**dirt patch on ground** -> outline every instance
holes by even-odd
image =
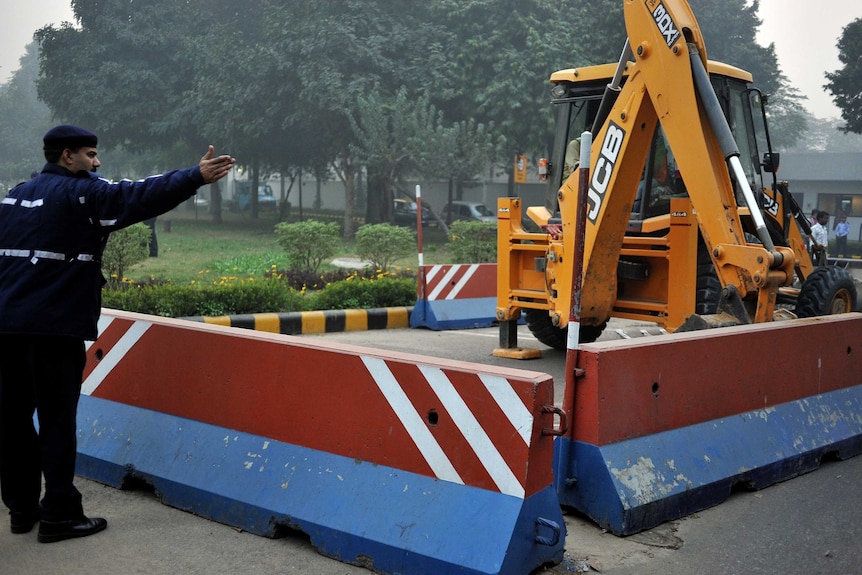
[[[683,546],[683,541],[678,535],[678,522],[667,523],[650,530],[626,537],[618,537],[600,528],[584,517],[574,514],[564,515],[567,531],[564,560],[560,564],[538,570],[534,575],[546,574],[599,573],[619,568],[631,570],[660,556],[667,556]]]

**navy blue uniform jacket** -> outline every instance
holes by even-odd
[[[95,341],[101,305],[101,290],[104,280],[101,270],[102,253],[109,233],[164,213],[191,196],[205,183],[198,167],[174,171],[135,182],[126,180],[112,183],[88,172],[73,173],[55,164],[46,164],[40,175],[14,188],[0,203],[0,333],[68,336]]]

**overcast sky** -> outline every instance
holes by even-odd
[[[763,22],[757,41],[764,46],[774,42],[781,69],[792,85],[808,98],[805,104],[806,108],[817,117],[823,118],[840,117],[840,111],[832,104],[831,95],[822,87],[826,82],[825,73],[835,71],[842,66],[838,58],[837,41],[844,27],[855,19],[862,17],[862,3],[858,0],[823,0],[813,3],[808,0],[760,0],[759,16]]]
[[[840,112],[832,105],[830,96],[823,88],[825,71],[834,71],[840,67],[835,45],[843,27],[855,19],[862,17],[862,3],[858,0],[822,0],[814,4],[808,0],[761,0],[760,16],[763,21],[758,40],[763,45],[774,42],[782,71],[794,86],[808,98],[805,104],[809,111],[821,118],[840,117]],[[19,66],[19,60],[34,31],[47,24],[59,25],[62,21],[72,21],[70,0],[15,0],[5,3],[0,31],[0,83],[5,83]]]

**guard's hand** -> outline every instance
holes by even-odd
[[[214,147],[210,145],[207,152],[200,160],[199,167],[204,181],[208,184],[216,182],[228,174],[230,170],[236,162],[234,158],[227,155],[222,155],[214,158]]]

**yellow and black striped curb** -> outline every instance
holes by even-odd
[[[211,324],[234,327],[291,335],[383,329],[408,328],[413,306],[368,309],[332,310],[301,312],[244,314],[228,316],[204,316],[188,317],[183,319]]]

